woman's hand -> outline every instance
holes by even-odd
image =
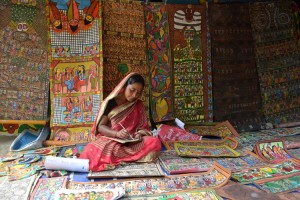
[[[134,136],[134,139],[139,139],[140,140],[142,138],[142,134],[138,132],[136,132]]]
[[[129,139],[130,137],[129,133],[130,134],[126,129],[122,129],[117,132],[115,137],[122,139]]]

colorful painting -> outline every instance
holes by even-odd
[[[163,143],[166,149],[168,150],[172,150],[176,149],[174,147],[175,143],[187,146],[208,146],[213,147],[225,145],[231,148],[231,149],[235,149],[238,145],[238,142],[233,138],[229,136],[228,136],[221,140],[209,140],[191,141],[163,141]]]
[[[198,190],[188,191],[176,192],[158,195],[139,196],[135,197],[130,197],[130,199],[135,200],[168,200],[172,199],[177,200],[183,199],[186,200],[221,200],[222,198],[217,194],[215,190],[211,189],[206,189],[208,190]]]
[[[209,24],[211,41],[212,65],[213,99],[214,121],[220,121],[229,120],[235,127],[238,131],[248,131],[259,130],[264,127],[265,121],[261,113],[261,98],[260,94],[259,81],[255,59],[254,44],[249,12],[249,4],[245,3],[236,3],[234,4],[210,4],[208,8]]]
[[[213,121],[212,104],[212,91],[211,70],[207,66],[207,56],[206,13],[206,8],[204,5],[182,4],[168,4],[167,6],[169,27],[170,31],[170,39],[172,54],[174,89],[174,116],[186,122],[197,121],[206,122]]]
[[[296,175],[300,173],[300,164],[298,161],[292,160],[288,160],[290,161],[285,161],[281,163],[277,164],[269,165],[262,167],[258,167],[238,172],[236,172],[232,173],[231,177],[236,180],[242,183],[247,183],[256,181],[264,179],[270,179],[284,177],[287,175],[292,175],[290,174]]]
[[[120,198],[125,195],[125,191],[120,188],[116,188],[118,189],[99,189],[79,190],[75,190],[65,189],[57,190],[55,193],[55,199],[60,200],[58,199],[71,200],[75,200],[73,199],[80,200],[85,200],[89,199],[94,200],[98,200],[102,199],[109,200],[115,200]]]
[[[284,141],[283,139],[276,139],[274,140],[267,140],[269,141],[264,140],[256,143],[255,148],[254,146],[254,151],[264,160],[271,163],[278,163],[283,161],[284,160],[291,159],[292,157],[287,150],[285,146]]]
[[[213,162],[207,162],[206,158],[202,159],[196,158],[180,157],[175,150],[167,150],[169,151],[164,151],[160,153],[159,160],[160,162],[165,171],[169,174],[180,174],[187,173],[202,172],[207,171],[213,166]]]
[[[27,200],[30,193],[31,188],[33,184],[37,177],[36,176],[32,176],[24,179],[12,181],[9,181],[7,177],[0,185],[0,189],[1,199],[10,199]]]
[[[189,175],[175,175],[162,178],[150,178],[138,179],[128,180],[130,179],[122,180],[106,181],[100,182],[86,183],[70,182],[68,189],[100,188],[105,187],[116,187],[121,186],[120,183],[124,184],[126,194],[124,195],[127,197],[146,195],[160,194],[170,192],[185,190],[201,188],[205,189],[221,187],[227,183],[230,177],[230,172],[216,163],[208,172],[200,173],[193,173]]]
[[[44,168],[44,166],[31,164],[12,164],[8,166],[8,180],[10,181],[14,181],[22,179],[27,178],[38,173],[39,171],[40,170]]]
[[[240,156],[240,154],[232,149],[225,145],[212,147],[206,146],[190,146],[176,143],[175,142],[174,147],[179,156],[188,157],[236,157]]]
[[[91,172],[86,176],[91,179],[98,178],[115,178],[136,177],[148,177],[165,176],[165,174],[160,166],[158,162],[154,163],[125,163],[124,165],[120,165],[115,168],[116,169],[106,171],[98,172]]]
[[[141,98],[147,111],[149,107],[149,75],[147,63],[146,49],[147,47],[145,28],[145,16],[142,3],[139,1],[122,1],[112,0],[103,2],[103,70],[103,98],[107,97],[121,80],[128,74],[132,72],[136,72],[142,75],[145,80],[145,87]]]
[[[102,42],[102,15],[101,17],[102,6],[101,1],[93,0],[89,1],[77,0],[72,0],[68,2],[55,0],[47,0],[48,34],[49,57],[50,69],[50,82],[51,112],[51,119],[50,123],[51,129],[51,135],[50,140],[74,141],[88,141],[94,118],[98,111],[103,96],[102,91],[102,73],[103,69]]]
[[[245,155],[238,157],[227,158],[217,157],[210,157],[212,158],[206,157],[197,158],[187,157],[182,157],[178,156],[176,151],[172,150],[163,151],[159,157],[159,162],[160,160],[161,165],[168,174],[178,174],[198,172],[207,171],[212,167],[214,163],[217,163],[228,169],[229,169],[233,172],[241,171],[247,169],[260,166],[265,166],[269,164],[262,160],[255,154],[249,151]]]
[[[86,146],[87,143],[83,144],[78,144],[70,146],[62,147],[58,156],[61,157],[71,157],[75,156],[79,154],[83,151],[85,146]]]
[[[300,186],[300,176],[298,175],[296,176],[292,176],[290,177],[277,180],[267,181],[262,181],[255,184],[256,185],[261,189],[267,192],[276,193],[280,193],[287,192],[295,190],[299,190]]]
[[[67,177],[57,177],[53,178],[40,178],[35,186],[33,191],[30,196],[30,200],[45,199],[54,199],[55,195],[54,197],[56,191],[62,189],[66,187]]]
[[[291,136],[300,134],[300,128],[298,125],[298,127],[282,128],[278,128],[266,130],[261,130],[261,132],[270,134],[276,136],[283,137],[287,136]]]
[[[149,65],[150,79],[150,88],[151,86],[150,99],[151,115],[154,121],[156,122],[169,120],[174,118],[173,114],[172,83],[171,49],[170,43],[169,26],[167,11],[167,5],[160,3],[150,3],[144,6],[145,18],[145,22],[147,41],[147,56]]]
[[[33,4],[22,1],[1,1],[0,5],[1,9],[0,15],[2,19],[0,23],[0,39],[1,43],[0,48],[0,68],[1,72],[0,77],[0,120],[12,120],[23,121],[27,120],[34,124],[34,121],[46,121],[48,117],[49,93],[49,71],[47,63],[47,21],[45,15],[46,2],[43,0],[35,0]],[[4,124],[0,129],[0,131],[11,133],[17,133],[12,130],[18,129],[19,124]]]
[[[298,122],[300,119],[300,90],[298,89],[300,86],[299,76],[300,68],[300,55],[298,43],[295,32],[295,19],[292,12],[291,1],[270,1],[268,2],[260,2],[254,3],[249,6],[251,26],[252,26],[252,32],[255,43],[255,55],[262,99],[262,111],[267,121],[275,125],[294,122]]]

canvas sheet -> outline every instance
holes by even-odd
[[[186,122],[195,121],[213,121],[212,106],[212,89],[211,70],[207,64],[207,36],[206,13],[206,7],[201,5],[195,5],[189,4],[185,5],[175,4],[168,4],[167,6],[169,26],[170,28],[170,39],[172,52],[172,56],[174,88],[174,116]]]
[[[299,75],[300,57],[299,47],[294,36],[294,20],[291,9],[291,1],[277,1],[273,2],[255,3],[250,5],[250,18],[255,44],[255,52],[259,78],[260,82],[260,88],[262,100],[262,109],[263,113],[266,117],[267,122],[270,122],[274,124],[279,124],[291,122],[296,122],[300,120],[299,112],[300,100],[300,79]]]
[[[213,99],[214,121],[220,121],[229,120],[235,127],[239,131],[259,130],[263,127],[265,123],[260,111],[261,105],[261,100],[258,75],[256,66],[254,48],[254,43],[251,26],[249,12],[249,4],[240,4],[211,4],[208,9],[209,23],[211,41],[212,65]]]
[[[100,102],[102,99],[102,58],[102,29],[101,2],[97,0],[92,1],[72,0],[67,3],[63,1],[51,0],[47,0],[47,15],[49,24],[48,31],[49,58],[50,66],[51,119],[51,140],[78,141],[86,141],[90,139],[90,131],[96,114],[100,106]]]

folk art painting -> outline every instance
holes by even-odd
[[[149,73],[147,61],[147,55],[145,49],[147,48],[147,44],[145,26],[145,18],[144,7],[140,1],[123,1],[113,0],[103,2],[103,8],[102,12],[103,20],[103,91],[103,98],[107,97],[109,94],[122,79],[128,74],[132,72],[136,72],[142,75],[145,80],[145,86],[141,98],[147,111],[149,110],[149,79],[147,78]]]
[[[212,105],[212,93],[211,70],[207,64],[207,43],[206,6],[204,5],[196,5],[190,4],[186,5],[176,4],[167,4],[168,17],[170,33],[170,41],[172,53],[172,60],[173,68],[172,75],[174,82],[174,116],[187,122],[196,121],[209,122],[213,120]]]
[[[34,188],[33,191],[30,196],[30,200],[41,199],[45,198],[48,199],[54,199],[56,191],[62,189],[66,187],[67,179],[67,177],[56,177],[54,178],[40,178]],[[48,189],[51,188],[51,190]]]
[[[165,175],[163,171],[158,162],[154,163],[130,163],[122,165],[116,167],[116,169],[106,171],[98,172],[88,172],[90,173],[86,176],[91,179],[98,178],[111,178],[140,177],[150,177],[163,176]]]
[[[174,147],[179,156],[192,157],[236,157],[240,156],[240,154],[234,150],[225,145],[212,147],[208,146],[195,146],[183,145],[175,142]]]
[[[291,174],[296,175],[300,174],[300,165],[299,161],[293,160],[287,160],[289,161],[285,161],[278,164],[268,165],[260,167],[255,167],[251,169],[243,170],[245,171],[236,172],[232,173],[231,177],[236,180],[242,183],[248,183],[253,182],[264,179],[284,178],[286,176]]]
[[[9,181],[7,177],[3,181],[0,186],[0,191],[2,200],[3,199],[12,199],[27,200],[30,194],[30,191],[33,184],[37,177],[35,175],[33,176],[19,180],[11,181]]]
[[[245,155],[238,157],[227,158],[217,157],[203,157],[199,158],[185,157],[179,157],[175,150],[169,150],[161,153],[159,158],[161,165],[167,173],[172,174],[179,174],[195,172],[200,172],[207,171],[216,163],[217,163],[226,168],[231,170],[233,172],[241,171],[247,169],[259,166],[265,166],[268,164],[262,160],[255,154],[249,151]]]
[[[228,136],[221,140],[209,140],[191,141],[164,141],[163,143],[166,149],[168,150],[172,150],[176,149],[174,147],[175,143],[178,144],[189,146],[208,146],[213,147],[225,145],[231,148],[231,149],[235,149],[238,145],[238,142],[233,138],[229,136]]]
[[[51,119],[50,123],[51,129],[51,140],[72,141],[86,141],[90,140],[89,133],[96,114],[100,106],[100,102],[102,99],[102,73],[103,69],[102,44],[102,26],[101,9],[102,5],[100,1],[91,1],[73,0],[66,3],[62,1],[52,0],[47,0],[47,16],[49,24],[48,31],[48,45],[50,50],[48,54],[48,60],[50,64],[50,82],[51,112]]]
[[[150,85],[151,89],[150,96],[150,104],[153,120],[156,122],[169,120],[174,118],[173,107],[172,80],[171,49],[167,5],[160,3],[154,3],[150,2],[144,6],[145,18],[146,24],[147,48],[150,76]]]
[[[165,200],[176,199],[195,200],[221,200],[222,198],[217,194],[215,190],[211,189],[206,189],[208,190],[201,190],[185,191],[179,192],[181,191],[176,192],[172,192],[159,195],[149,195],[145,196],[129,197],[133,200]],[[130,198],[124,198],[124,199],[128,199]]]
[[[254,146],[254,151],[264,160],[271,163],[277,163],[293,158],[293,157],[294,156],[290,155],[285,146],[284,139],[276,139],[274,140],[264,140],[256,143],[255,148]]]
[[[56,191],[54,199],[57,200],[63,199],[66,200],[75,200],[73,199],[80,200],[85,200],[89,199],[93,200],[98,200],[102,199],[109,200],[115,200],[121,198],[125,193],[125,191],[124,190],[120,188],[115,188],[117,189],[95,189],[83,190],[79,190],[61,189]]]
[[[201,173],[197,173],[181,175],[175,175],[167,177],[161,178],[136,179],[128,180],[123,180],[109,181],[89,183],[77,182],[70,182],[68,189],[78,189],[95,188],[120,187],[124,187],[126,192],[125,196],[127,197],[158,194],[174,191],[179,191],[199,188],[206,189],[220,187],[225,184],[226,184],[230,177],[230,171],[217,164],[216,164],[207,172]]]
[[[254,184],[257,186],[261,189],[267,192],[276,193],[284,193],[289,192],[294,190],[298,190],[300,187],[300,176],[298,175],[294,175],[286,178],[284,178],[277,180],[265,181],[261,181]]]
[[[222,138],[224,138],[228,136],[235,137],[240,136],[233,126],[231,124],[229,121],[224,121],[217,124],[213,126],[200,126],[190,125],[186,125],[185,129],[189,132],[194,133],[198,135],[205,136],[216,136]]]

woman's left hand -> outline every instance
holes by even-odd
[[[141,139],[142,137],[142,136],[138,131],[136,134],[135,132],[134,138],[137,139]]]

